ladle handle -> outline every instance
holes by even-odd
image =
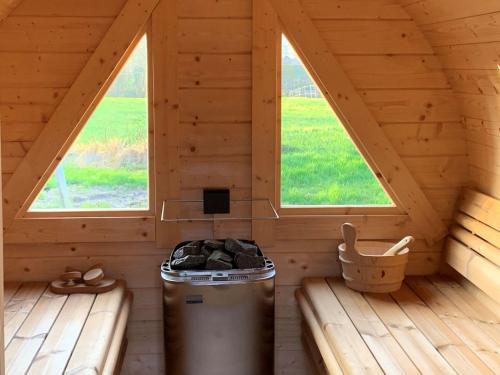
[[[345,223],[341,226],[341,230],[342,234],[345,244],[345,250],[347,255],[356,253],[357,252],[356,248],[356,244],[357,236],[356,228],[353,224],[349,223]]]
[[[411,236],[406,236],[400,241],[394,245],[383,254],[383,256],[390,256],[397,255],[398,252],[407,247],[408,244],[414,241],[414,238]]]

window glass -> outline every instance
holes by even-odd
[[[147,43],[145,35],[140,41],[75,141],[32,205],[30,211],[64,210],[129,209],[148,209],[148,132]]]
[[[283,36],[282,40],[281,135],[281,206],[294,205],[390,205],[393,203],[353,143],[340,121],[310,76],[288,40]]]

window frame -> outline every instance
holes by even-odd
[[[281,199],[281,161],[282,107],[282,39],[283,35],[287,39],[294,49],[314,84],[318,85],[310,73],[299,51],[293,45],[292,41],[286,34],[280,24],[277,28],[276,47],[276,86],[277,92],[276,105],[277,109],[276,124],[276,152],[275,175],[276,186],[275,195],[276,209],[280,216],[293,217],[312,217],[325,216],[348,215],[393,215],[404,214],[404,211],[398,207],[397,199],[389,194],[385,187],[379,181],[379,184],[393,202],[391,205],[283,205]],[[355,143],[353,142],[358,151],[375,178],[377,178],[374,173],[370,165]],[[335,108],[330,109],[335,112]],[[321,87],[317,88],[322,91]]]
[[[32,201],[26,202],[18,219],[40,219],[63,218],[87,218],[91,219],[102,218],[137,218],[142,220],[145,218],[154,216],[156,211],[155,192],[155,172],[154,143],[155,127],[153,107],[154,93],[153,86],[152,41],[151,22],[148,22],[144,30],[134,42],[136,45],[144,37],[146,37],[147,51],[147,81],[148,85],[147,90],[147,111],[148,117],[147,121],[148,133],[148,209],[132,209],[128,208],[120,209],[84,209],[80,210],[70,209],[56,209],[43,211],[41,210],[29,211],[31,206],[39,195],[41,190]],[[130,50],[128,55],[123,58],[122,62],[113,73],[108,81],[107,91],[121,71],[121,68],[125,65],[136,46]],[[86,121],[102,101],[104,94],[95,104],[87,117]]]

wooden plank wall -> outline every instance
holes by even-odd
[[[434,48],[444,68],[445,72],[460,103],[466,129],[469,171],[471,182],[473,187],[487,194],[500,198],[500,38],[500,2],[493,0],[468,1],[464,0],[424,0],[422,1],[406,1],[405,8],[413,17]]]
[[[433,50],[403,7],[395,0],[304,0],[304,6],[394,145],[444,220],[450,219],[457,194],[466,177],[463,166],[465,159],[464,134],[456,102]],[[178,0],[177,73],[180,119],[178,176],[182,198],[200,198],[200,187],[230,186],[234,198],[251,198],[252,44],[252,0]],[[2,161],[4,183],[18,165],[123,5],[124,0],[55,0],[43,5],[38,0],[25,0],[0,27],[0,112],[2,116]],[[129,343],[124,370],[126,374],[162,374],[163,364],[159,264],[167,255],[168,249],[157,249],[151,238],[135,238],[133,242],[110,242],[105,237],[88,239],[75,229],[75,234],[66,233],[60,242],[52,236],[42,235],[20,243],[13,235],[6,247],[5,274],[6,280],[47,280],[57,277],[66,265],[85,266],[102,260],[111,275],[126,279],[135,296],[129,329]],[[277,265],[277,374],[312,374],[300,341],[300,320],[293,293],[303,277],[339,275],[336,250],[339,237],[339,228],[319,223],[314,230],[303,230],[306,219],[283,219],[277,226],[275,246],[267,251]],[[364,239],[394,239],[413,229],[405,214],[384,217],[370,216],[338,217],[338,223],[351,219],[362,224]],[[410,264],[410,273],[433,273],[438,267],[440,243],[430,249],[419,239]],[[180,233],[186,238],[210,234],[205,226],[184,226]],[[231,227],[216,227],[219,236],[232,229],[243,236],[249,236],[250,225],[238,224]],[[64,222],[57,221],[49,231],[64,230]]]

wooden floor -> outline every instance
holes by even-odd
[[[305,321],[306,342],[315,344],[312,349],[313,357],[320,372],[332,374],[338,373],[351,374],[357,373],[394,374],[500,374],[500,310],[495,303],[479,299],[454,281],[440,277],[422,278],[408,278],[400,291],[389,294],[359,293],[347,288],[341,279],[319,278],[305,280],[302,288],[298,291],[297,296]]]
[[[110,292],[97,295],[88,294],[57,295],[48,290],[48,284],[43,282],[11,283],[5,284],[5,319],[4,323],[5,341],[6,374],[55,375],[65,373],[86,373],[113,374],[115,368],[120,362],[119,356],[123,349],[122,342],[131,301],[131,295],[126,292],[124,283],[120,283],[118,287]]]

